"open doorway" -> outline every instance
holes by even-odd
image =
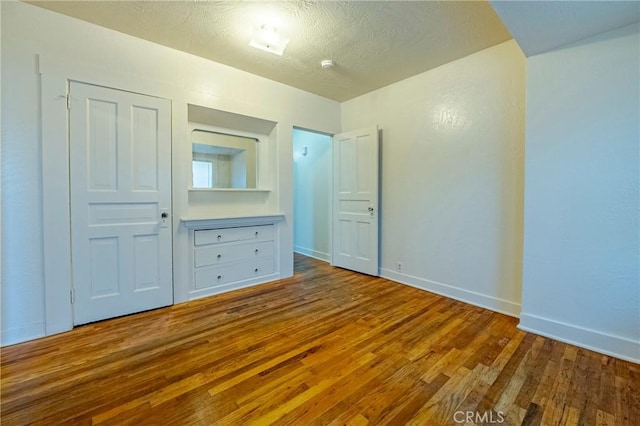
[[[293,128],[294,216],[294,252],[328,262],[331,262],[331,229],[332,163],[332,136],[301,129]]]

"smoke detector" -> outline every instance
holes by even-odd
[[[321,65],[323,69],[333,69],[335,65],[334,61],[329,59],[326,59],[321,61]]]

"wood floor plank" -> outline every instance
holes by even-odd
[[[343,377],[334,383],[325,391],[315,396],[305,404],[297,407],[290,411],[272,424],[284,426],[295,424],[300,424],[304,425],[312,423],[326,412],[339,403],[345,400],[349,400],[352,395],[360,395],[359,389],[371,389],[371,385],[375,382],[378,377],[396,368],[402,360],[397,358],[383,358],[377,357],[377,362],[362,367],[350,374]],[[367,416],[362,416],[369,420]]]
[[[414,387],[405,404],[399,405],[388,414],[380,423],[384,425],[401,425],[408,424],[424,406],[449,379],[449,377],[443,374],[441,374],[428,383],[420,381],[418,385]]]
[[[640,423],[640,366],[636,365],[629,368],[630,377],[627,384],[627,392],[629,395],[630,404],[629,405],[629,422],[633,425],[639,425]]]
[[[419,425],[479,424],[504,416],[504,424],[543,425],[610,425],[631,426],[640,425],[640,366],[521,331],[517,327],[517,319],[380,278],[354,273],[296,254],[294,277],[165,308],[78,327],[70,332],[0,349],[0,424],[5,425],[215,425],[275,424],[286,425]]]
[[[482,415],[486,413],[478,411],[478,405],[489,389],[490,384],[487,379],[489,367],[479,363],[475,368],[475,370],[478,375],[479,380],[475,384],[464,400],[457,407],[456,411],[460,413],[478,413]],[[457,418],[461,418],[459,414]]]
[[[546,399],[547,404],[543,416],[543,424],[551,424],[555,425],[560,424],[563,417],[568,407],[566,402],[567,396],[571,389],[574,371],[574,362],[572,359],[571,353],[569,357],[563,357],[559,368],[559,372],[550,390]],[[565,354],[573,352],[570,347],[566,347]]]

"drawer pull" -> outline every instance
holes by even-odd
[[[218,275],[217,278],[218,280],[222,279],[222,275]]]
[[[255,249],[255,254],[257,255],[259,253],[259,249]]]
[[[217,239],[219,242],[222,238],[222,236],[220,235],[219,236],[218,234]]]
[[[217,257],[218,260],[220,260],[222,256],[221,254],[218,254]]]
[[[255,233],[255,234],[256,239],[259,235],[259,233],[257,230]]]
[[[255,268],[254,272],[256,273],[260,270],[258,268]]]

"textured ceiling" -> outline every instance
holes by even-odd
[[[338,1],[316,2],[301,0],[295,2],[245,1],[35,1],[29,3],[209,59],[339,101],[344,101],[508,40],[511,36],[487,1]],[[253,25],[272,24],[290,41],[282,57],[248,47]],[[337,64],[333,70],[323,70],[318,63],[323,59],[332,59]]]
[[[492,0],[491,4],[527,56],[538,54],[610,30],[629,25],[640,20],[640,2],[636,1],[499,1]]]

